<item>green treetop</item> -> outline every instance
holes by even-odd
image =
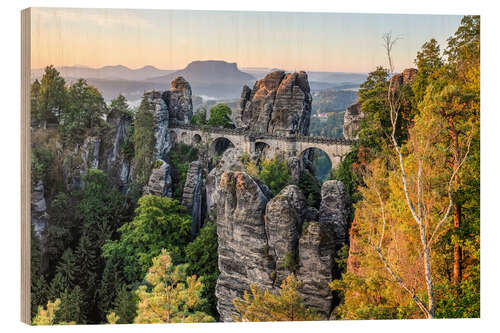
[[[209,126],[216,127],[225,127],[229,126],[232,122],[230,116],[232,113],[231,108],[224,104],[221,103],[216,105],[210,109],[210,116],[207,123]]]
[[[170,323],[193,322],[214,322],[214,318],[197,309],[205,302],[201,297],[203,285],[200,279],[195,276],[187,276],[186,270],[188,265],[182,265],[174,266],[170,257],[164,248],[162,249],[161,254],[153,259],[153,263],[145,277],[146,282],[152,286],[152,290],[144,285],[140,286],[137,292],[139,298],[137,315],[133,323]],[[109,318],[113,320],[116,318]]]

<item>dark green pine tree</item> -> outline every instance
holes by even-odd
[[[99,259],[97,256],[97,250],[85,233],[80,239],[79,244],[75,252],[76,254],[76,260],[78,263],[77,276],[76,280],[85,296],[85,300],[87,304],[87,308],[84,310],[92,314],[94,311],[96,299],[96,288],[98,272],[97,273],[98,265],[97,260]]]
[[[37,312],[39,306],[45,306],[48,301],[49,290],[47,288],[47,282],[43,275],[31,281],[31,317],[36,316]]]
[[[53,278],[50,283],[47,293],[47,297],[48,301],[54,301],[58,298],[60,298],[64,291],[64,290],[68,288],[68,287],[62,274],[63,273],[57,273]]]
[[[86,309],[85,295],[81,288],[77,286],[70,291],[67,289],[63,292],[60,298],[61,299],[61,303],[58,309],[55,314],[55,322],[59,323],[62,322],[68,323],[73,321],[77,324],[85,324],[86,322],[85,307]]]
[[[100,283],[99,289],[97,291],[97,307],[101,316],[101,320],[105,320],[106,316],[110,311],[121,287],[124,283],[123,275],[120,268],[120,263],[115,256],[110,257],[112,258],[107,259]]]
[[[135,292],[129,290],[126,285],[122,285],[118,292],[117,296],[113,304],[114,306],[114,311],[119,317],[118,323],[121,324],[133,323],[133,321],[136,315],[137,307],[137,303],[138,299]]]
[[[77,268],[75,257],[71,249],[67,249],[63,254],[56,268],[56,275],[60,275],[61,280],[63,285],[69,288],[73,288],[76,284],[75,283],[76,274],[78,267]]]

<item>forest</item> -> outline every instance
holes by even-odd
[[[43,185],[50,222],[40,238],[32,224],[31,251],[31,315],[33,325],[210,322],[219,320],[215,290],[219,274],[218,255],[217,217],[213,212],[205,215],[202,229],[193,236],[190,217],[182,203],[182,191],[190,163],[207,152],[203,149],[179,143],[172,145],[168,158],[172,174],[172,197],[144,195],[143,189],[156,162],[152,157],[155,150],[154,117],[145,97],[138,108],[131,108],[121,94],[107,104],[99,91],[83,79],[68,84],[53,66],[47,66],[42,78],[33,82],[31,88],[31,123],[32,129],[31,188]],[[426,42],[415,56],[416,75],[411,84],[398,84],[391,51],[398,46],[398,39],[387,33],[383,39],[388,62],[373,70],[357,92],[364,118],[351,152],[326,178],[344,182],[351,207],[351,226],[348,245],[340,249],[337,261],[339,272],[329,285],[338,302],[327,319],[334,320],[433,318],[477,318],[480,314],[480,20],[478,16],[465,16],[456,32],[441,46],[433,39]],[[243,298],[234,298],[235,321],[284,321],[325,319],[312,307],[306,306],[300,290],[301,283],[292,272],[282,282],[276,294],[252,285]],[[81,158],[73,152],[82,146],[86,137],[107,134],[109,124],[104,120],[115,115],[131,120],[119,150],[133,162],[134,178],[126,191],[101,167],[89,168],[82,176],[82,186],[75,188],[67,185],[68,174],[80,170]],[[244,155],[245,172],[266,184],[275,195],[289,183],[290,177],[286,161],[277,158],[264,160],[257,166]],[[225,127],[230,123],[231,108],[219,104],[192,119],[195,124]],[[321,182],[305,173],[299,184],[311,206],[319,206]],[[339,137],[339,113],[335,111],[325,124],[311,123],[311,134]],[[294,258],[289,258],[287,265],[292,266]]]

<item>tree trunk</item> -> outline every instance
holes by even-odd
[[[455,237],[454,241],[453,258],[453,279],[452,281],[455,286],[457,286],[461,283],[462,275],[462,250],[458,238],[458,232],[461,227],[461,204],[454,200],[454,204],[453,206],[454,210],[453,215],[453,232]],[[454,121],[453,116],[448,117],[449,131],[452,140],[453,154],[453,170],[455,171],[459,168],[460,164],[460,154],[458,140],[458,134],[456,129],[454,125]],[[458,174],[455,178],[454,183],[458,189],[460,182],[460,178]]]

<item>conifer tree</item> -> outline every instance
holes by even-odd
[[[233,301],[236,309],[239,314],[233,318],[237,321],[249,321],[253,322],[268,321],[309,321],[326,319],[313,309],[307,307],[303,304],[303,300],[298,291],[301,285],[300,281],[296,280],[292,272],[282,283],[278,295],[260,289],[254,285],[250,286],[251,295],[246,291],[242,299],[237,298]]]
[[[163,249],[160,255],[152,259],[153,263],[145,277],[146,282],[152,285],[152,289],[149,292],[147,286],[143,285],[136,291],[139,298],[137,314],[133,323],[170,323],[193,322],[213,322],[214,318],[197,309],[205,302],[201,297],[203,285],[200,279],[195,276],[187,276],[186,270],[188,265],[183,265],[173,266],[172,261],[167,252]]]

